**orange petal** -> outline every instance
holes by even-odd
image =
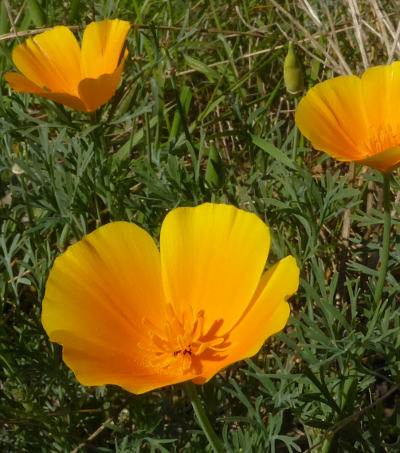
[[[149,356],[137,345],[147,338],[147,329],[143,323],[144,318],[151,320],[155,325],[164,323],[164,299],[161,281],[160,258],[158,250],[154,242],[147,233],[136,225],[125,222],[114,222],[98,229],[67,249],[67,251],[56,259],[48,279],[43,304],[42,323],[51,340],[62,344],[65,360],[81,381],[89,386],[107,383],[121,385],[126,388],[132,383],[131,391],[140,391],[148,385],[147,379],[155,372],[149,362]],[[172,376],[159,377],[161,385],[165,385],[163,380]]]
[[[339,160],[350,161],[367,157],[359,145],[369,137],[369,127],[364,106],[363,94],[361,86],[361,80],[355,76],[341,76],[318,84],[309,90],[305,97],[301,100],[295,115],[295,121],[302,134],[311,141],[314,148],[323,151]]]
[[[12,56],[13,62],[23,75],[33,83],[41,88],[56,92],[62,93],[77,94],[77,89],[78,83],[81,77],[80,64],[80,50],[78,42],[72,33],[67,27],[62,26],[58,26],[50,30],[29,39],[16,47],[13,51]]]
[[[4,75],[6,80],[10,85],[10,86],[14,91],[19,92],[31,93],[54,101],[65,105],[79,111],[87,111],[85,104],[78,98],[74,96],[64,93],[51,93],[37,86],[24,76],[20,74],[16,73],[9,72]]]
[[[136,350],[136,346],[132,345],[130,350],[123,342],[119,348],[114,341],[110,344],[94,341],[88,336],[83,337],[78,333],[60,330],[53,332],[52,340],[63,345],[63,360],[73,371],[78,381],[85,386],[111,384],[118,385],[132,393],[139,394],[155,389],[189,380],[194,374],[187,374],[170,372],[167,368],[160,372],[147,364],[148,358],[139,354]],[[111,333],[110,340],[116,334]]]
[[[67,106],[81,112],[87,112],[87,109],[84,103],[77,97],[64,93],[40,93],[39,96],[49,99]]]
[[[120,63],[121,52],[124,52],[122,56],[125,60],[127,53],[123,48],[127,34],[130,28],[129,22],[117,19],[113,20],[106,20],[99,22],[93,22],[86,27],[82,41],[82,57],[81,61],[82,69],[82,78],[87,78],[96,79],[105,74],[113,74]]]
[[[399,167],[400,163],[400,145],[386,150],[372,156],[366,159],[361,160],[356,162],[363,165],[373,168],[380,171],[384,173],[390,172],[394,170]]]
[[[378,128],[384,124],[393,124],[393,127],[397,129],[398,121],[397,121],[400,102],[400,62],[396,62],[391,65],[371,67],[365,71],[361,78],[362,91],[365,104],[366,113],[369,121],[373,127]]]
[[[5,73],[5,79],[9,84],[11,89],[17,92],[32,93],[37,94],[46,93],[46,91],[42,88],[32,82],[24,76],[18,73],[10,72]]]
[[[191,307],[195,314],[204,310],[204,333],[216,322],[222,324],[220,334],[230,330],[240,318],[248,306],[256,289],[268,255],[270,240],[268,227],[255,215],[227,205],[207,203],[193,208],[176,208],[166,216],[161,228],[160,243],[163,285],[168,301],[174,305],[178,318],[183,316],[186,307]]]
[[[297,291],[299,283],[299,270],[295,260],[291,255],[277,263],[264,274],[259,284],[251,305],[242,318],[230,333],[227,341],[231,343],[227,352],[227,356],[221,361],[207,361],[207,356],[202,359],[203,368],[202,376],[194,379],[193,382],[201,384],[207,381],[218,371],[234,362],[253,356],[258,352],[267,338],[283,329],[290,314],[289,304],[285,300]]]
[[[96,79],[89,78],[82,80],[79,84],[79,94],[86,107],[86,111],[93,112],[106,103],[114,95],[119,83],[121,76],[125,59],[126,59],[127,53],[114,73],[110,74],[104,74]]]

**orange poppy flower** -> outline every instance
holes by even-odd
[[[400,165],[400,122],[398,113],[400,102],[400,62],[396,62],[391,65],[372,67],[365,71],[361,78],[354,76],[341,76],[322,82],[311,88],[300,102],[295,115],[295,121],[303,135],[310,140],[314,148],[320,150],[341,161],[353,161],[384,172],[390,172]]]
[[[298,290],[299,272],[295,259],[291,256],[281,260],[261,276],[268,255],[270,240],[268,227],[255,215],[228,205],[216,204],[204,204],[194,208],[176,208],[167,215],[162,225],[160,237],[160,252],[148,233],[134,224],[123,222],[111,223],[101,227],[70,247],[56,260],[48,278],[43,304],[42,323],[51,340],[63,345],[63,359],[74,372],[78,380],[85,385],[116,384],[134,393],[141,393],[157,388],[189,380],[201,385],[229,364],[256,354],[266,339],[284,327],[289,315],[289,306],[286,299]]]
[[[23,75],[8,71],[4,77],[14,91],[32,93],[55,101],[82,112],[93,112],[108,101],[115,93],[119,83],[128,51],[123,47],[130,27],[129,22],[116,19],[99,22],[93,22],[86,27],[83,36],[81,49],[72,32],[66,26],[59,26],[28,39],[13,50],[12,57],[14,63]]]

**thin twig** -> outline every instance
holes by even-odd
[[[389,53],[388,59],[388,63],[390,63],[394,60],[393,59],[395,53],[396,47],[398,43],[400,35],[400,21],[399,21],[393,40],[392,46]]]
[[[301,31],[312,43],[315,48],[319,50],[330,63],[332,65],[335,67],[339,66],[337,63],[321,44],[316,40],[306,28],[278,3],[274,0],[270,0],[270,2],[277,10],[281,12],[281,14],[289,19],[297,29]]]
[[[384,17],[381,9],[381,5],[378,4],[377,0],[370,0],[370,2],[372,6],[376,16],[377,21],[379,25],[379,31],[378,35],[384,43],[386,48],[387,53],[389,56],[390,49],[390,45],[389,41],[384,22]]]
[[[87,440],[78,445],[75,449],[70,452],[73,453],[78,453],[79,449],[83,448],[86,444],[94,439],[105,429],[107,424],[109,424],[113,423],[113,422],[112,418],[108,418],[105,422],[103,422],[101,426],[87,438]]]
[[[364,20],[361,20],[363,26],[364,26],[373,34],[380,40],[382,41],[382,37],[381,33],[374,29],[369,23]]]
[[[27,269],[29,270],[24,271],[21,275],[15,276],[13,278],[14,281],[18,281],[21,277],[25,277],[25,276],[30,274],[31,272],[31,270]],[[10,278],[7,283],[10,284],[12,280]]]
[[[329,12],[329,9],[325,3],[323,2],[327,14],[328,20],[331,30],[331,34],[327,32],[327,31],[321,20],[320,20],[315,12],[307,2],[307,6],[308,5],[305,9],[306,12],[310,17],[321,32],[326,34],[326,37],[330,46],[335,53],[338,58],[339,62],[341,66],[341,74],[353,74],[345,59],[341,51],[336,35],[336,31],[333,25],[331,16]],[[302,1],[306,3],[306,0]]]
[[[360,17],[360,13],[357,4],[355,0],[347,0],[348,2],[349,8],[354,26],[355,35],[359,49],[361,54],[363,65],[365,70],[369,67],[369,63],[368,58],[366,53],[362,36],[361,22]]]
[[[317,15],[310,5],[307,0],[302,0],[302,2],[308,14],[312,19],[316,25],[320,28],[324,27],[323,26],[322,23]]]
[[[25,0],[17,14],[15,18],[15,22],[14,20],[15,25],[17,25],[20,19],[21,18],[24,11],[25,10],[26,0]]]
[[[8,17],[10,21],[12,33],[10,33],[16,35],[17,33],[14,20],[12,14],[12,13],[8,0],[2,0],[4,1],[4,5],[6,9]]]
[[[2,41],[23,37],[33,36],[37,34],[43,33],[45,31],[51,30],[55,27],[46,27],[44,28],[36,29],[17,32],[17,31],[10,33],[0,35],[0,42]],[[68,26],[68,28],[72,31],[82,30],[85,27],[79,26]]]
[[[214,28],[190,28],[170,26],[160,26],[141,24],[136,24],[132,23],[131,26],[134,29],[154,29],[169,31],[182,31],[193,32],[193,31],[204,34],[220,34],[236,36],[248,36],[260,38],[265,38],[266,34],[262,32],[250,32],[230,30],[221,30]],[[11,39],[18,37],[23,37],[35,35],[52,29],[54,27],[46,27],[44,28],[12,33],[8,33],[0,36],[0,41]],[[81,30],[85,27],[82,26],[68,26],[71,31]]]
[[[396,385],[392,387],[389,391],[369,405],[362,409],[345,418],[336,424],[331,427],[327,429],[325,438],[320,441],[308,449],[302,453],[308,453],[316,449],[320,445],[327,439],[339,431],[350,423],[356,420],[361,416],[373,408],[378,404],[382,402],[395,392],[400,389],[400,384],[396,384]]]
[[[247,28],[253,32],[257,32],[257,29],[246,22],[240,11],[239,7],[237,6],[235,6],[235,10],[238,16],[241,21]]]

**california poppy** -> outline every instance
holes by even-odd
[[[356,76],[341,76],[322,82],[311,88],[300,102],[295,115],[295,121],[303,135],[310,140],[314,148],[320,150],[341,161],[354,161],[386,173],[391,171],[400,165],[400,124],[398,111],[400,103],[400,62],[396,62],[391,65],[372,67],[366,70],[360,78]]]
[[[269,229],[257,216],[228,205],[216,204],[204,204],[194,208],[176,208],[167,215],[161,227],[160,252],[149,234],[135,224],[124,222],[110,223],[97,229],[70,247],[56,259],[48,278],[43,302],[42,323],[51,340],[63,345],[63,359],[74,372],[78,380],[85,385],[116,384],[134,393],[141,393],[164,386],[190,380],[201,385],[229,364],[255,355],[266,339],[283,328],[289,316],[289,306],[286,299],[298,290],[299,272],[295,259],[291,256],[284,258],[262,275],[270,244]]]
[[[16,91],[36,94],[84,112],[93,112],[108,101],[114,94],[118,86],[128,52],[124,46],[130,26],[129,22],[116,19],[90,23],[84,31],[81,48],[72,32],[66,26],[59,26],[28,39],[13,50],[12,57],[14,64],[22,74],[7,71],[5,78],[12,89]]]

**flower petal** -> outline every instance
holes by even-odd
[[[295,115],[295,121],[302,134],[311,141],[314,148],[325,152],[331,156],[343,161],[362,159],[367,157],[359,146],[369,134],[369,126],[364,107],[363,93],[361,87],[361,80],[355,76],[341,76],[318,84],[309,90],[306,95],[300,102]]]
[[[147,338],[147,329],[143,321],[146,317],[157,325],[164,322],[164,298],[162,289],[159,252],[154,242],[148,234],[136,225],[125,222],[116,222],[101,227],[67,249],[67,251],[56,259],[48,279],[43,304],[42,323],[51,340],[63,344],[66,361],[82,382],[89,385],[97,385],[101,383],[109,383],[126,386],[130,378],[133,383],[143,375],[154,374],[154,370],[148,365],[146,354],[136,345]]]
[[[46,93],[46,91],[42,88],[32,82],[24,76],[18,73],[12,72],[7,72],[5,75],[5,79],[9,84],[11,89],[17,92],[32,93],[37,94]]]
[[[66,93],[40,93],[39,96],[49,99],[67,106],[81,112],[87,112],[87,108],[85,104],[77,97],[70,95]]]
[[[123,48],[130,26],[129,22],[117,19],[113,20],[106,20],[99,22],[92,22],[85,29],[82,41],[81,66],[82,64],[82,78],[87,78],[96,79],[104,74],[113,74],[120,63],[121,56],[126,59],[127,53]]]
[[[82,80],[79,84],[79,94],[86,107],[86,112],[93,112],[106,103],[114,95],[119,83],[122,73],[124,62],[128,53],[127,53],[114,73],[110,74],[104,74],[96,79],[89,78]]]
[[[130,351],[127,347],[116,348],[111,346],[101,346],[97,342],[70,331],[54,331],[52,340],[63,345],[63,359],[67,366],[72,369],[78,381],[84,385],[102,385],[111,384],[118,385],[132,393],[139,394],[155,389],[189,380],[193,377],[193,373],[186,374],[173,372],[166,368],[158,370],[148,365],[148,358],[133,346]]]
[[[400,163],[400,146],[396,146],[385,150],[366,159],[361,160],[356,162],[363,165],[373,168],[380,171],[384,173],[390,172],[394,170],[399,167]]]
[[[18,92],[31,93],[54,101],[65,105],[79,111],[87,111],[86,105],[78,98],[74,96],[64,93],[54,93],[48,92],[33,83],[28,79],[24,76],[20,74],[11,72],[7,72],[5,75],[6,80],[14,91]]]
[[[193,208],[177,208],[169,213],[162,224],[160,240],[162,275],[166,297],[174,306],[179,318],[183,316],[186,307],[191,307],[194,313],[204,311],[204,333],[218,322],[222,323],[220,334],[230,330],[247,308],[255,291],[267,258],[270,244],[269,229],[256,215],[243,211],[232,206],[207,203]]]
[[[366,113],[370,124],[377,128],[386,123],[393,123],[397,130],[399,127],[397,119],[400,102],[400,62],[396,62],[388,66],[378,66],[367,69],[361,77],[362,92],[365,104]]]
[[[202,376],[194,379],[195,383],[201,384],[207,381],[218,371],[234,362],[248,358],[256,354],[260,349],[267,338],[283,329],[290,314],[289,304],[285,300],[297,291],[299,283],[299,269],[293,256],[288,256],[277,263],[263,275],[251,305],[247,311],[243,314],[242,318],[229,334],[227,341],[231,343],[227,351],[227,356],[218,362],[213,360],[207,361],[207,357],[203,357],[202,363],[203,365]]]
[[[64,93],[57,93],[49,92],[37,86],[24,76],[20,74],[11,72],[7,72],[5,75],[6,80],[14,91],[18,92],[31,93],[54,101],[63,104],[76,110],[86,112],[87,108],[85,104],[77,97]]]
[[[51,30],[47,31],[27,40],[23,43],[19,45],[13,50],[12,57],[14,64],[26,78],[30,80],[39,87],[54,92],[76,94],[78,83],[81,77],[80,64],[80,49],[77,41],[73,34],[67,27],[61,26],[57,26]]]

